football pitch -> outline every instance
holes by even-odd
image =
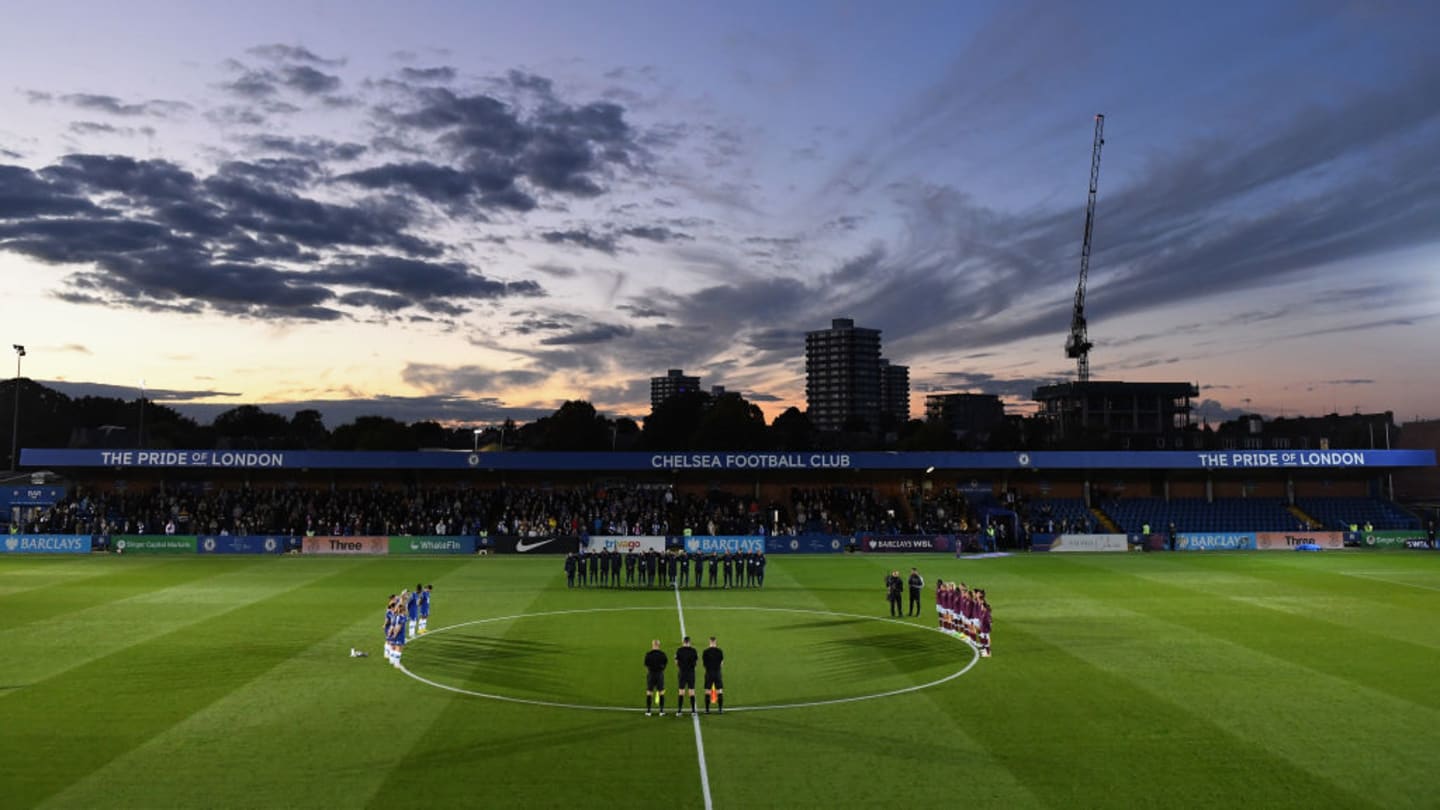
[[[0,807],[120,807],[883,807],[1436,807],[1440,797],[1440,553],[1261,553],[1038,555],[960,560],[938,555],[773,556],[763,589],[695,590],[566,589],[559,557],[390,558],[92,557],[73,559],[0,557]],[[645,717],[642,658],[655,638],[672,657],[683,626],[701,648],[713,634],[725,653],[725,715],[675,718],[674,665],[666,672],[666,717]],[[938,577],[984,587],[994,608],[994,658],[978,659],[965,643],[934,631],[933,584]],[[418,582],[436,586],[429,633],[407,647],[402,672],[379,655],[385,597]],[[921,618],[889,621],[883,575],[914,565],[927,578]]]

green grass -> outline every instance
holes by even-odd
[[[1436,807],[1440,794],[1440,553],[1038,555],[963,561],[938,556],[772,557],[766,589],[683,593],[684,622],[699,644],[713,632],[726,650],[727,713],[700,723],[715,808],[928,806],[1037,807]],[[3,558],[0,565],[0,807],[343,807],[411,805],[493,807],[702,807],[701,782],[693,723],[641,716],[643,655],[652,637],[676,647],[681,623],[673,592],[568,591],[555,558]],[[883,572],[915,563],[925,575],[983,585],[995,604],[995,656],[938,685],[885,698],[765,711],[735,709],[853,698],[941,681],[973,661],[968,647],[935,632],[928,585],[925,617],[904,623],[884,621]],[[405,665],[423,678],[459,689],[537,701],[624,708],[620,711],[577,710],[495,700],[434,688],[372,658],[347,658],[352,645],[377,652],[383,597],[419,580],[436,584],[435,631],[410,646]]]

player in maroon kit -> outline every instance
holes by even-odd
[[[982,589],[978,594],[978,606],[979,606],[977,623],[980,648],[981,657],[990,657],[991,609],[986,598],[985,593]]]

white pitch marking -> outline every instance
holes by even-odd
[[[1359,572],[1338,571],[1337,573],[1348,576],[1400,586],[1433,591],[1440,591],[1440,587],[1423,584],[1406,582],[1368,574]],[[1385,572],[1388,573],[1407,573],[1405,572]]]
[[[705,810],[712,810],[713,806],[710,788],[708,781],[708,773],[699,718],[692,710],[692,718],[697,749]],[[688,636],[685,625],[680,589],[677,582],[675,589],[676,604],[682,639]],[[681,711],[682,702],[677,688],[676,704],[677,712]]]
[[[797,703],[734,707],[731,712],[795,709],[849,703],[901,695],[941,685],[968,673],[979,661],[978,648],[965,637],[950,636],[971,649],[972,659],[963,668],[949,675],[931,682],[875,694]],[[432,681],[409,670],[403,664],[398,668],[411,678],[431,686],[455,693],[521,704],[560,708],[605,711],[637,712],[643,709],[614,706],[584,705],[513,697],[464,689]],[[669,610],[665,607],[637,606],[614,608],[593,608],[550,611],[474,620],[431,630],[415,641],[427,638],[437,633],[473,625],[526,618],[593,613],[656,610]],[[942,632],[937,629],[889,618],[839,612],[804,609],[743,606],[709,606],[705,610],[720,610],[799,613],[860,619],[896,624],[929,632]]]

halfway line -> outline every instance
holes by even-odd
[[[713,810],[712,798],[708,781],[708,773],[699,718],[691,711],[701,778],[705,810]],[[680,589],[676,580],[675,585],[675,593],[681,633],[682,638],[688,635],[685,625]],[[678,712],[681,707],[681,699],[677,690],[676,703]]]

